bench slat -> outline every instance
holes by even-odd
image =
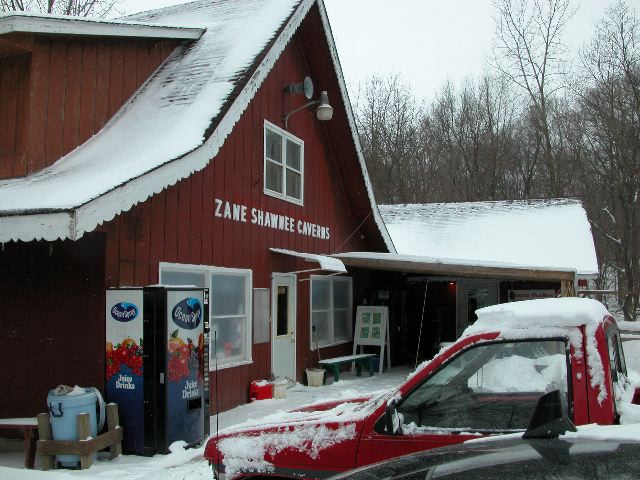
[[[320,360],[317,364],[328,364],[343,363],[350,362],[362,359],[376,357],[376,354],[357,354],[355,355],[351,355],[340,357],[333,358],[329,359]]]

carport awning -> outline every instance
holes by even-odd
[[[270,248],[270,251],[286,255],[302,258],[308,261],[319,263],[321,269],[327,271],[341,273],[346,273],[346,269],[344,263],[338,259],[323,255],[299,252],[284,249],[274,248]]]
[[[551,267],[543,267],[535,268],[499,262],[472,262],[464,263],[444,259],[387,253],[369,252],[351,252],[347,253],[334,254],[333,257],[342,261],[345,266],[370,269],[412,273],[467,277],[519,280],[574,281],[577,272]]]

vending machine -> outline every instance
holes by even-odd
[[[106,397],[108,402],[116,402],[119,407],[120,424],[123,428],[123,450],[128,453],[147,455],[167,452],[171,443],[180,440],[196,445],[209,434],[209,351],[209,302],[208,289],[188,287],[152,286],[141,288],[120,288],[106,290]]]

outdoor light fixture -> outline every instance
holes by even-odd
[[[312,80],[307,76],[302,82],[285,86],[284,91],[287,93],[303,93],[309,102],[302,106],[282,116],[285,124],[285,129],[288,129],[288,120],[290,116],[311,106],[318,105],[316,109],[316,116],[319,121],[328,121],[332,119],[333,109],[329,103],[327,91],[321,91],[319,100],[312,100],[314,89]]]

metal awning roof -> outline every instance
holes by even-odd
[[[370,269],[411,273],[429,274],[468,277],[503,279],[519,280],[574,281],[577,272],[564,269],[549,267],[532,268],[497,262],[487,263],[471,262],[466,264],[460,262],[434,258],[388,253],[366,252],[351,252],[331,255],[333,258],[341,260],[345,266]]]
[[[274,248],[270,248],[270,251],[282,254],[296,257],[304,259],[308,261],[319,263],[321,270],[340,273],[346,273],[346,268],[343,262],[339,259],[323,255],[298,252],[284,249]]]

